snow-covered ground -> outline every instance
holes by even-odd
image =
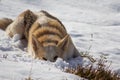
[[[104,55],[109,61],[112,61],[111,69],[119,72],[120,74],[120,61],[119,63],[120,57],[120,6],[120,0],[1,0],[0,3],[0,18],[7,17],[14,19],[22,12],[28,9],[35,11],[45,10],[57,17],[62,21],[71,37],[72,37],[74,43],[81,53],[82,50],[84,52],[89,51],[91,56],[92,54],[95,58],[99,58],[100,55]],[[77,76],[63,72],[67,67],[74,67],[78,64],[81,64],[81,58],[71,59],[70,61],[66,62],[61,59],[58,59],[57,61],[53,63],[48,61],[36,60],[33,59],[27,55],[24,43],[21,43],[19,40],[15,41],[16,37],[12,39],[11,39],[6,36],[5,37],[4,31],[0,30],[0,80],[23,80],[29,76],[30,75],[35,80],[79,80],[81,79]],[[88,51],[90,45],[92,45],[91,49],[89,50]],[[82,63],[86,64],[84,61]],[[31,72],[31,68],[32,66],[32,70]]]

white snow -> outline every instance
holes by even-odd
[[[0,3],[0,18],[6,17],[10,18],[15,19],[19,14],[27,9],[34,11],[46,10],[47,11],[53,15],[60,19],[65,26],[68,32],[71,36],[73,40],[74,43],[81,53],[82,52],[90,51],[89,52],[91,56],[92,54],[94,58],[99,58],[100,55],[104,55],[108,60],[108,61],[112,61],[111,69],[120,73],[120,62],[119,64],[120,56],[120,5],[120,1],[118,0],[34,0],[36,1],[30,0],[1,0]],[[4,31],[0,30],[0,80],[23,80],[29,76],[30,74],[32,79],[37,80],[78,80],[82,79],[75,75],[63,72],[66,68],[70,67],[74,67],[78,64],[88,64],[90,63],[85,60],[81,61],[83,60],[79,57],[74,59],[72,59],[66,62],[59,58],[58,58],[56,62],[52,62],[39,60],[32,59],[31,57],[27,55],[25,41],[22,42],[19,40],[20,36],[18,35],[14,36],[14,38],[12,39],[8,37],[4,34]],[[30,73],[31,65],[32,66],[32,70]],[[90,50],[89,50],[89,46],[92,46]]]

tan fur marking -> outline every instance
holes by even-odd
[[[35,52],[33,48],[34,44],[33,46],[32,41],[33,34],[32,33],[38,29],[40,25],[39,23],[35,22],[30,29],[29,33],[28,42],[28,50],[29,54],[33,56],[34,58],[36,56]]]
[[[48,23],[49,26],[52,27],[53,27],[59,30],[62,34],[64,36],[67,34],[65,29],[64,29],[62,25],[61,27],[61,25],[58,21],[54,20],[49,20]]]
[[[57,35],[61,38],[65,37],[59,32],[60,31],[54,28],[52,28],[48,26],[43,26],[45,27],[42,27],[37,30],[33,33],[36,37],[39,37],[45,34],[51,35],[49,34]]]
[[[44,35],[38,38],[38,39],[40,42],[41,43],[45,41],[45,40],[49,40],[54,41],[52,40],[56,41],[60,41],[61,40],[60,37],[59,37],[56,35]]]
[[[46,43],[48,42],[44,43],[43,44],[44,47],[49,46],[56,46],[56,44],[54,43]]]

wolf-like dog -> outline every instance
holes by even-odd
[[[26,38],[28,41],[28,53],[32,55],[34,58],[38,58],[43,60],[56,61],[57,58],[59,57],[63,59],[64,60],[68,60],[68,59],[80,56],[79,52],[78,51],[74,45],[70,36],[67,32],[64,26],[61,21],[47,12],[42,10],[38,12],[33,12],[29,10],[26,10],[17,17],[6,29],[6,34],[12,37],[16,34],[17,34],[21,35],[21,39],[24,38]]]

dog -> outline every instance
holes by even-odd
[[[13,22],[8,25],[4,26],[6,29],[6,34],[12,38],[15,34],[17,34],[21,35],[21,39],[25,38],[26,40],[27,38],[28,44],[27,49],[29,54],[36,58],[44,60],[48,60],[54,62],[59,57],[63,59],[63,60],[67,60],[71,58],[74,58],[80,56],[80,54],[74,45],[72,40],[70,36],[67,32],[67,31],[61,21],[57,18],[53,16],[47,12],[43,10],[36,12],[32,12],[31,10],[27,10],[23,12],[13,21]],[[2,25],[0,23],[0,25],[1,27]],[[3,25],[5,23],[4,21]],[[7,20],[6,23],[8,22]],[[7,26],[7,29],[6,27]]]

